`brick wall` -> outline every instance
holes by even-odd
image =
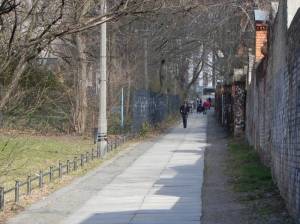
[[[281,3],[276,20],[270,29],[270,34],[268,56],[255,68],[247,94],[246,119],[246,135],[249,142],[252,145],[258,150],[264,162],[272,168],[274,179],[277,183],[281,193],[285,200],[292,215],[297,219],[297,223],[300,223],[300,11],[296,16],[288,31],[286,28],[287,15],[285,6]]]
[[[264,45],[267,40],[267,29],[268,29],[266,25],[264,24],[256,24],[256,60],[259,61],[265,56],[262,53],[261,49]]]

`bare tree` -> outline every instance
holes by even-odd
[[[79,133],[85,132],[87,125],[88,104],[87,87],[88,75],[91,70],[96,67],[97,49],[90,49],[97,44],[97,38],[90,38],[99,35],[95,28],[106,21],[110,23],[110,52],[109,101],[112,105],[117,103],[117,96],[116,92],[122,85],[127,88],[129,97],[131,89],[147,86],[152,90],[164,93],[179,93],[185,95],[198,78],[204,65],[208,63],[204,55],[221,50],[224,54],[224,59],[217,60],[219,75],[229,74],[238,49],[250,47],[251,38],[246,38],[253,30],[252,17],[255,0],[243,1],[197,0],[109,0],[108,14],[100,15],[101,0],[56,0],[52,1],[38,0],[19,1],[3,0],[0,7],[0,15],[2,20],[0,42],[0,76],[5,88],[5,94],[0,100],[0,111],[4,111],[9,101],[15,92],[22,77],[30,62],[47,55],[49,52],[57,54],[65,63],[65,70],[69,69],[69,78],[74,80],[73,85],[66,85],[67,89],[75,96],[73,102],[73,119],[74,129]],[[144,73],[148,73],[151,78],[147,80]]]

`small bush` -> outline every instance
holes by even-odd
[[[144,122],[140,130],[139,136],[140,135],[141,137],[145,137],[151,130],[151,126],[148,122]]]

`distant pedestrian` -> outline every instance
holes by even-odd
[[[197,113],[202,113],[203,112],[203,108],[202,104],[198,104],[197,109]]]
[[[203,104],[203,114],[206,114],[208,112],[206,111],[210,109],[210,103],[207,99]]]
[[[209,106],[209,111],[212,105],[212,99],[210,98],[208,98]]]
[[[183,105],[180,107],[180,111],[183,121],[183,127],[186,128],[187,128],[187,122],[188,114],[190,110],[189,111],[189,107],[186,101],[185,101]]]
[[[202,100],[200,97],[198,100],[197,111],[198,113],[202,113],[203,111]]]

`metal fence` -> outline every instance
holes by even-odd
[[[136,133],[140,130],[143,124],[146,123],[153,125],[161,122],[166,119],[169,114],[176,113],[179,109],[180,103],[180,99],[178,95],[170,95],[155,93],[150,91],[144,90],[138,90],[133,93],[132,120],[132,131]]]
[[[86,153],[79,156],[75,156],[72,160],[68,160],[64,162],[59,162],[58,166],[50,166],[47,171],[39,171],[39,173],[34,176],[28,176],[25,181],[21,181],[17,180],[14,187],[7,189],[0,187],[0,211],[3,211],[8,194],[13,194],[14,198],[14,202],[19,202],[21,196],[26,195],[31,195],[33,189],[39,188],[43,188],[44,184],[47,182],[49,183],[56,179],[61,178],[65,175],[67,175],[71,172],[75,171],[82,167],[86,164],[96,159],[101,159],[100,154],[100,150],[91,149],[91,150],[86,152]],[[106,151],[109,153],[115,150],[119,146],[123,144],[130,139],[134,138],[134,135],[129,135],[125,136],[120,136],[112,141],[108,142]]]

